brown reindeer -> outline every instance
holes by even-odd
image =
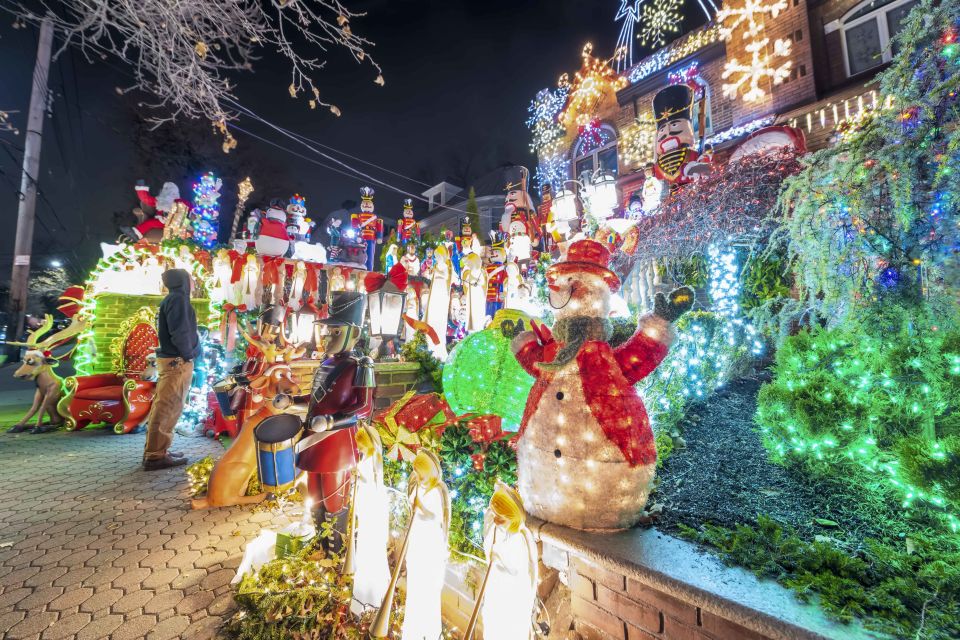
[[[211,471],[206,497],[192,500],[191,507],[195,509],[257,503],[267,496],[263,493],[253,496],[246,495],[249,482],[257,468],[257,451],[253,433],[256,426],[266,418],[283,412],[289,406],[291,396],[295,394],[299,387],[292,374],[289,362],[299,353],[296,348],[286,344],[278,349],[272,342],[264,342],[245,334],[246,339],[263,354],[282,358],[282,362],[274,362],[269,359],[262,373],[250,382],[250,401],[257,409],[244,420],[238,437]]]
[[[86,322],[75,317],[68,327],[38,342],[39,337],[51,329],[53,325],[53,317],[46,314],[44,323],[37,329],[30,333],[26,342],[7,342],[10,345],[27,347],[21,365],[14,373],[15,378],[25,380],[35,380],[36,390],[32,407],[28,412],[8,433],[18,433],[29,429],[27,424],[33,416],[37,414],[37,423],[30,433],[43,433],[57,429],[63,424],[63,418],[57,411],[57,405],[62,396],[62,379],[54,371],[60,360],[52,355],[50,349],[65,342],[83,330]],[[43,425],[44,415],[49,415],[51,422],[47,425]]]

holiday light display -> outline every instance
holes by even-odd
[[[767,93],[760,86],[761,81],[768,80],[775,86],[789,78],[792,61],[788,59],[777,64],[776,58],[788,58],[791,51],[790,40],[777,38],[773,43],[772,51],[769,50],[770,38],[765,35],[764,20],[766,15],[775,18],[788,7],[786,0],[777,0],[770,2],[763,0],[742,0],[742,6],[725,5],[717,14],[717,22],[721,38],[729,43],[736,36],[746,43],[745,50],[750,56],[747,61],[741,61],[734,57],[728,57],[721,76],[723,80],[734,79],[722,85],[724,96],[734,98],[742,93],[743,100],[749,103],[761,101]]]
[[[683,5],[684,0],[652,0],[643,7],[639,40],[643,46],[658,47],[664,44],[669,34],[679,32],[682,15],[679,8]]]
[[[566,104],[569,90],[568,86],[560,86],[553,90],[545,88],[538,92],[528,108],[529,117],[526,122],[527,127],[531,130],[533,139],[530,144],[531,152],[549,154],[552,145],[560,141],[564,135],[564,128],[558,121],[558,117]]]
[[[619,73],[633,66],[633,42],[636,37],[636,25],[645,19],[648,6],[644,6],[645,0],[620,0],[620,5],[613,20],[618,21],[623,20],[615,49],[616,68]],[[705,18],[709,21],[717,11],[717,7],[713,0],[696,0]],[[683,2],[678,2],[675,12]],[[674,22],[679,23],[679,17]],[[676,32],[675,28],[672,32]]]
[[[569,84],[569,98],[565,107],[559,116],[559,121],[566,126],[586,126],[594,117],[596,108],[603,97],[619,90],[626,85],[626,81],[615,73],[608,60],[596,58],[592,56],[593,46],[590,42],[583,47],[581,54],[582,62],[581,69],[576,72],[573,79]],[[563,86],[567,83],[562,76],[559,85]]]
[[[220,190],[222,186],[222,181],[209,172],[200,177],[200,181],[193,185],[194,194],[193,223],[193,240],[202,247],[209,248],[216,244],[219,227],[219,206]]]
[[[718,145],[726,141],[736,139],[753,132],[764,127],[772,125],[775,121],[775,116],[766,116],[748,122],[742,125],[731,127],[714,135],[710,136],[706,139],[706,145]]]

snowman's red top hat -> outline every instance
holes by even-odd
[[[567,251],[566,260],[549,266],[546,272],[547,280],[552,279],[559,275],[580,272],[594,273],[604,279],[611,291],[618,291],[621,284],[618,276],[609,269],[610,253],[601,243],[588,239],[573,242]]]

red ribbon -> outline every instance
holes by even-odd
[[[384,274],[376,272],[371,272],[366,275],[364,279],[364,285],[368,293],[376,291],[383,287],[387,281],[391,282],[400,292],[406,290],[408,279],[406,269],[398,263],[393,266],[388,274]]]
[[[319,290],[319,270],[316,264],[307,262],[309,263],[305,263],[306,269],[306,279],[303,290],[304,293],[307,297],[309,302]]]

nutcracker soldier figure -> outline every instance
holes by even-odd
[[[314,517],[318,528],[325,521],[333,523],[334,535],[327,550],[338,551],[345,535],[351,491],[351,475],[358,461],[358,450],[356,440],[357,420],[369,417],[372,411],[375,386],[372,360],[355,351],[365,314],[366,298],[361,292],[338,291],[333,293],[327,318],[317,321],[317,345],[323,343],[323,350],[327,355],[314,377],[303,437],[296,445],[297,467],[307,473],[307,490],[315,505]]]
[[[668,181],[672,186],[688,183],[697,176],[709,171],[709,164],[699,161],[700,154],[694,147],[695,140],[693,123],[691,117],[693,106],[694,90],[688,85],[679,84],[667,87],[656,94],[652,101],[657,127],[654,149],[654,172],[657,178]]]
[[[506,256],[505,243],[491,232],[492,242],[491,246],[487,247],[487,258],[485,266],[487,287],[486,298],[486,311],[488,316],[493,317],[503,304],[503,293],[502,288],[506,275],[504,267]]]
[[[383,235],[383,224],[382,219],[378,218],[374,212],[374,190],[370,187],[362,187],[361,192],[360,212],[351,215],[351,225],[356,230],[357,236],[366,246],[366,269],[374,272],[376,245],[382,243]]]
[[[410,242],[415,240],[419,243],[420,237],[420,229],[419,225],[414,219],[413,204],[412,199],[404,199],[402,216],[397,225],[398,236],[401,244],[405,246]]]

